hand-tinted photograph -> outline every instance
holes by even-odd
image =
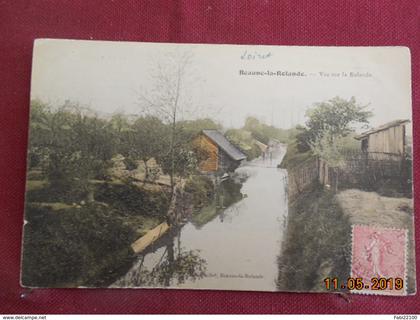
[[[410,53],[405,47],[305,47],[145,43],[42,39],[34,41],[21,282],[24,287],[50,287],[169,288],[407,295],[416,293],[412,186],[412,145]]]

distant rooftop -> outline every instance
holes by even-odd
[[[398,126],[403,125],[410,122],[410,120],[406,119],[401,119],[399,120],[395,120],[382,125],[376,128],[371,129],[359,135],[355,136],[355,139],[360,140],[374,133],[376,133],[380,131],[386,130],[390,128]]]
[[[240,150],[227,140],[227,138],[221,133],[217,130],[209,129],[204,129],[206,130],[202,130],[203,134],[204,134],[214,142],[234,160],[238,161],[246,158],[246,155],[240,151]]]

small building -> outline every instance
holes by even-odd
[[[374,153],[384,153],[396,155],[403,155],[405,151],[406,142],[405,125],[411,121],[407,120],[395,120],[385,124],[378,127],[365,132],[354,138],[361,141],[361,148],[363,152]]]
[[[199,154],[200,161],[199,166],[200,171],[207,173],[218,173],[222,174],[228,172],[233,172],[240,164],[242,160],[246,159],[246,155],[231,143],[228,140],[224,135],[217,130],[209,130],[205,129],[194,139],[193,143],[196,150]]]

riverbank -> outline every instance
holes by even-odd
[[[320,186],[303,192],[289,208],[287,229],[281,252],[278,258],[279,272],[277,282],[277,288],[282,291],[325,291],[324,278],[333,276],[346,280],[350,274],[351,228],[349,219],[342,210],[331,191],[325,190]]]
[[[26,202],[25,249],[23,253],[23,284],[31,286],[66,287],[89,286],[107,286],[115,280],[120,274],[124,274],[133,263],[135,256],[130,246],[135,241],[164,220],[168,208],[169,190],[160,190],[116,181],[95,182],[95,202],[85,202],[76,192],[68,193],[60,192],[51,188],[46,180],[44,183],[28,183],[28,190]]]
[[[279,272],[277,283],[278,289],[284,291],[326,291],[324,281],[326,277],[342,279],[346,279],[350,276],[351,260],[351,236],[352,225],[373,225],[382,227],[407,229],[409,239],[413,239],[412,221],[413,217],[413,208],[412,199],[384,197],[375,192],[368,192],[356,189],[348,189],[335,193],[316,185],[314,188],[308,189],[295,200],[289,207],[289,217],[285,240],[283,244],[281,253],[278,258]],[[413,293],[415,289],[415,264],[414,243],[409,240],[407,250],[407,293]]]

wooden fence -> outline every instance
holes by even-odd
[[[328,187],[336,191],[340,188],[356,188],[364,190],[376,190],[383,187],[385,184],[390,188],[396,191],[407,195],[411,195],[411,160],[401,155],[385,153],[353,151],[351,152],[344,152],[343,162],[340,166],[333,168],[329,166],[326,162],[320,159],[315,159],[289,171],[288,174],[288,191],[289,199],[292,200],[304,190],[315,183]]]
[[[346,154],[342,165],[336,168],[328,168],[326,172],[320,172],[320,181],[323,185],[327,184],[336,190],[339,188],[351,188],[353,187],[365,190],[375,190],[381,187],[385,183],[390,185],[397,191],[404,192],[404,185],[411,177],[411,162],[402,155],[382,153],[368,153],[360,152],[358,153]],[[321,165],[327,166],[320,160]]]
[[[319,165],[317,159],[313,159],[313,160],[291,170],[288,170],[287,180],[288,190],[288,194],[289,200],[293,200],[298,195],[306,189],[312,185],[318,180],[319,172]]]

